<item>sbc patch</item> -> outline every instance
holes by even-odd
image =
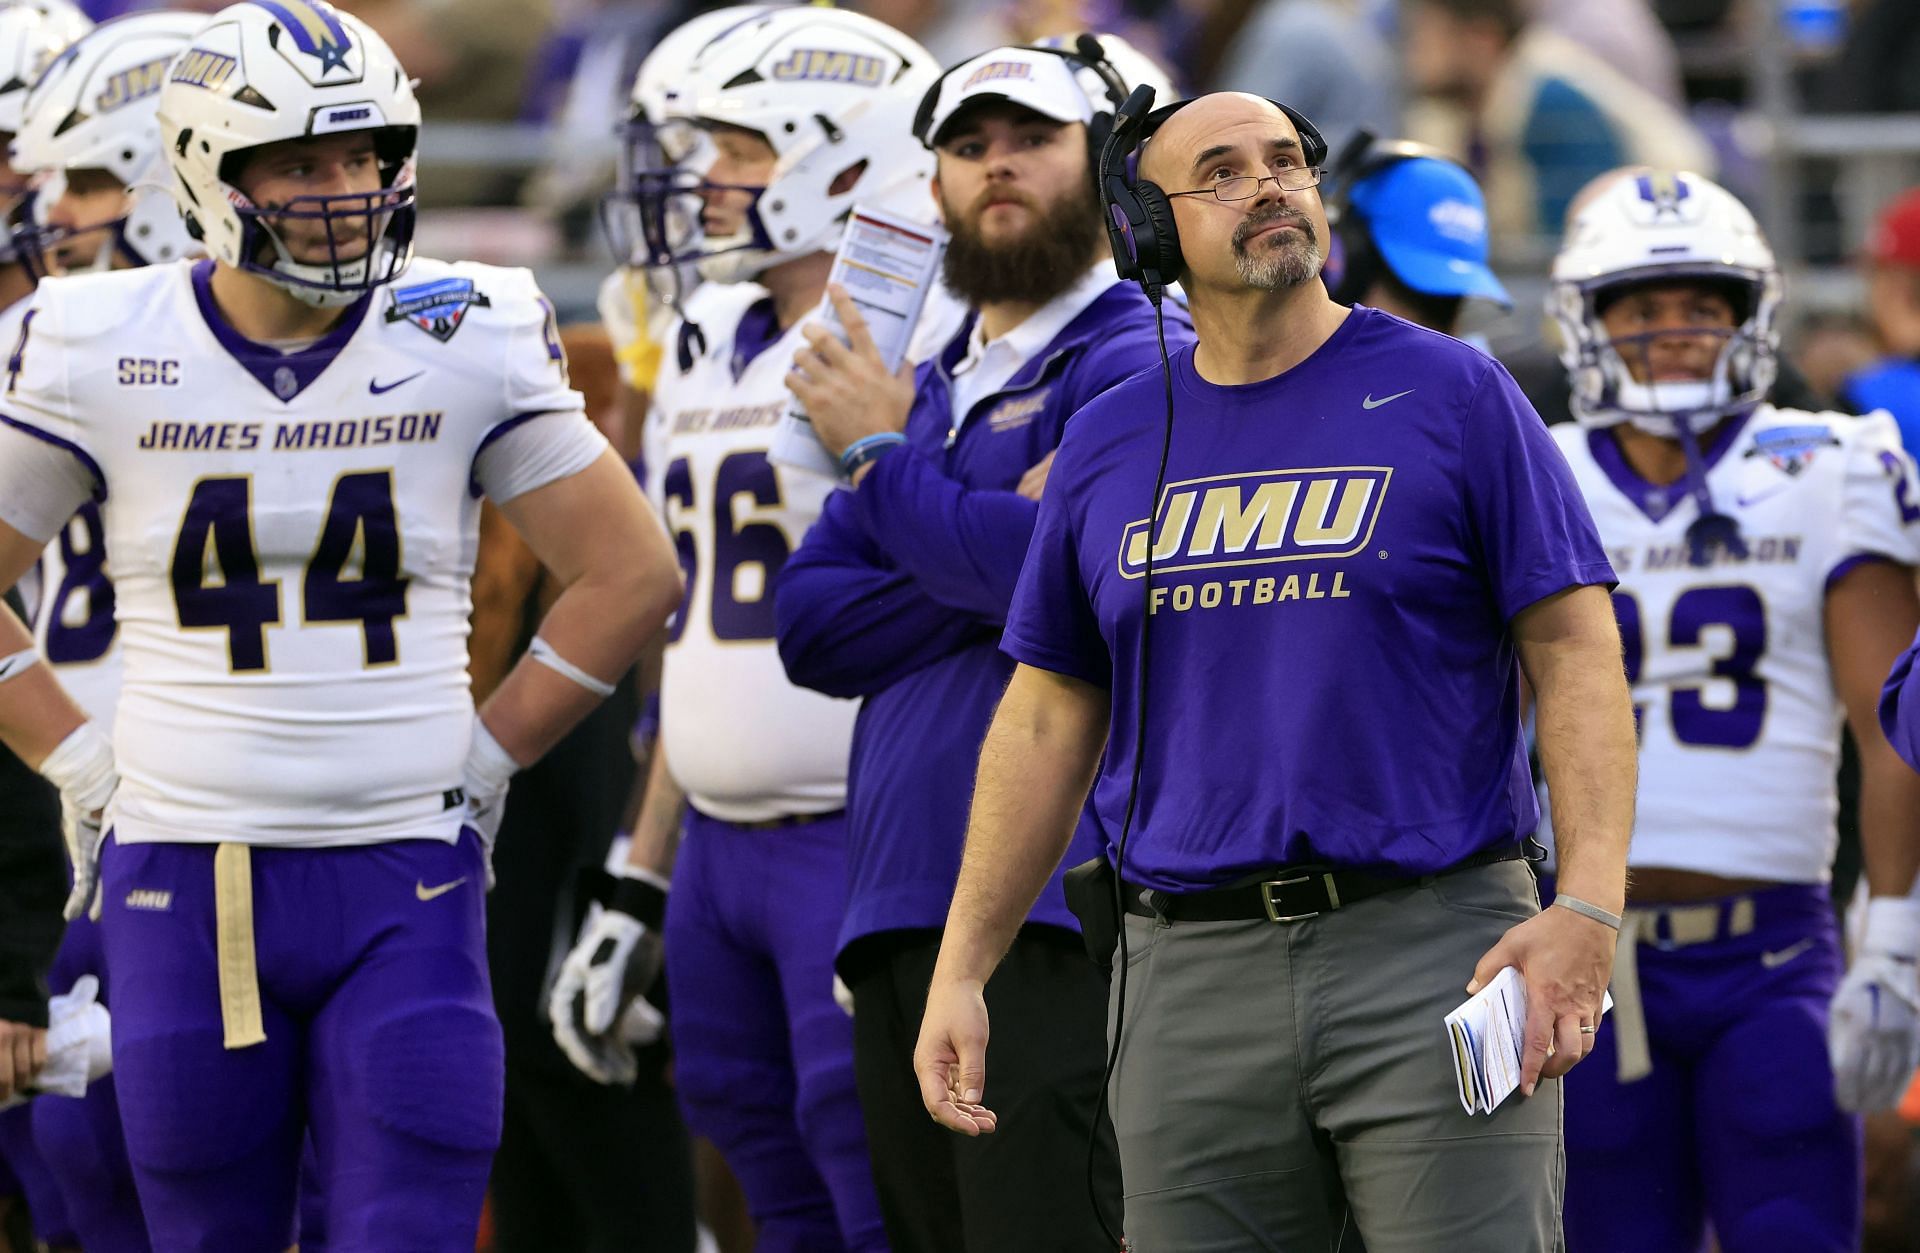
[[[473,279],[450,277],[431,282],[393,289],[384,319],[389,323],[407,321],[442,342],[448,342],[459,328],[469,307],[490,308],[490,298],[475,289]]]

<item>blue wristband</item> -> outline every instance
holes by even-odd
[[[843,475],[850,478],[858,469],[906,443],[905,435],[895,432],[869,434],[854,441],[840,454],[839,463]]]

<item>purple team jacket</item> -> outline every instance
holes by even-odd
[[[998,392],[980,400],[954,432],[949,370],[965,356],[972,317],[938,356],[920,367],[906,429],[908,447],[881,459],[856,490],[836,492],[775,581],[779,652],[793,682],[838,697],[865,697],[854,734],[849,785],[849,899],[838,947],[880,931],[942,927],[959,867],[981,743],[1014,665],[999,649],[1001,632],[1038,514],[1038,505],[1013,491],[1022,475],[1058,445],[1069,416],[1104,390],[1159,363],[1152,308],[1136,286],[1116,284],[1098,297]],[[1075,929],[1055,872],[1029,920]],[[1103,844],[1085,811],[1063,866],[1089,859]],[[1170,300],[1165,307],[1168,348],[1175,351],[1193,339],[1186,311]]]

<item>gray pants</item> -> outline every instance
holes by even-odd
[[[1159,918],[1126,917],[1129,962],[1122,1047],[1111,1099],[1124,1176],[1126,1234],[1135,1253],[1236,1253],[1240,1251],[1411,1253],[1525,1253],[1559,1249],[1564,1177],[1560,1083],[1547,1080],[1530,1100],[1515,1094],[1491,1115],[1466,1116],[1459,1102],[1443,1016],[1461,1002],[1477,961],[1509,927],[1539,912],[1533,876],[1522,862],[1502,862],[1382,895],[1304,922],[1169,923]]]

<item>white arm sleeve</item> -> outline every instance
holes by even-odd
[[[91,470],[75,454],[17,426],[0,421],[0,520],[27,536],[45,543],[51,540],[78,509],[96,494],[98,486]]]
[[[497,504],[586,469],[610,445],[579,409],[535,415],[501,424],[492,432],[476,457],[474,478],[485,495]]]

